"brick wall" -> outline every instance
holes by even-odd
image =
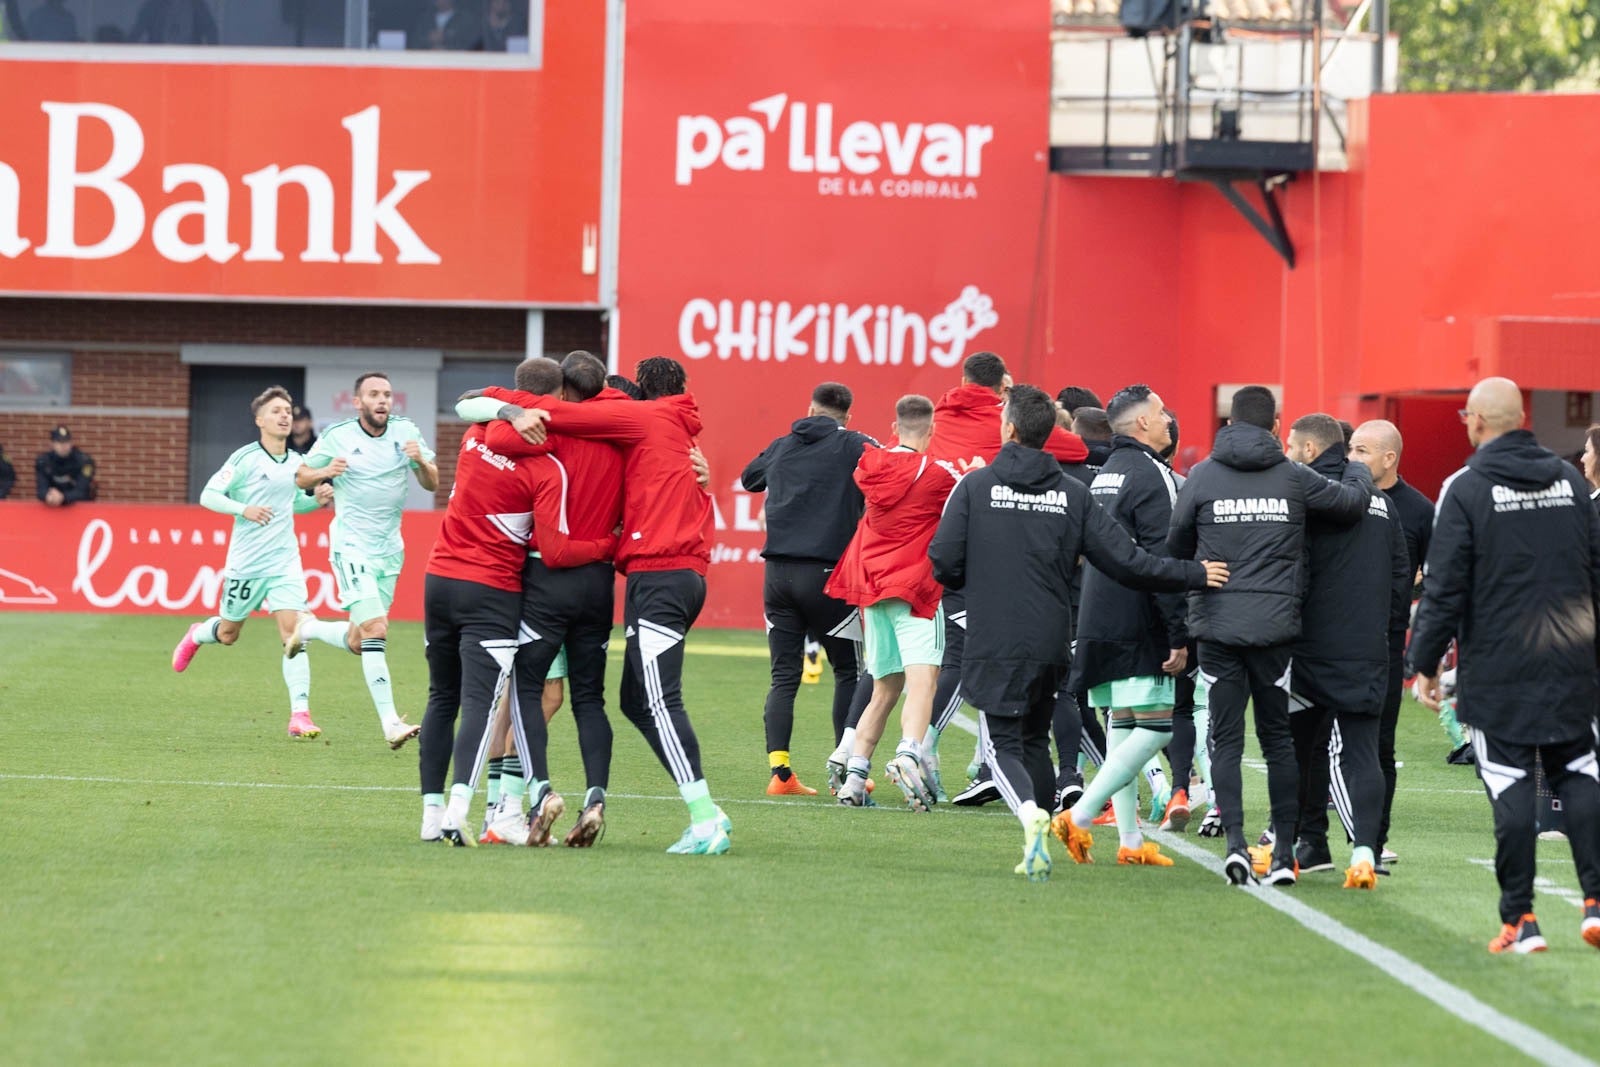
[[[49,429],[64,422],[72,429],[76,445],[95,459],[101,501],[181,503],[187,499],[188,417],[122,415],[82,410],[101,408],[189,408],[189,368],[179,359],[179,346],[188,343],[266,344],[432,348],[456,352],[520,352],[525,342],[525,314],[518,310],[320,305],[316,306],[0,298],[0,356],[8,344],[72,352],[72,411],[0,411],[0,444],[19,474],[14,496],[32,496],[34,455],[47,448]],[[604,349],[603,327],[598,312],[546,311],[546,350]],[[445,505],[454,476],[455,457],[465,426],[441,416],[435,445],[441,470],[437,506]]]
[[[0,299],[0,342],[67,341],[107,344],[169,345],[215,343],[439,348],[454,351],[522,351],[525,343],[525,313],[518,309],[487,309],[392,306],[304,305],[49,299]],[[546,348],[551,351],[603,348],[599,312],[553,309],[545,314]]]
[[[44,410],[16,412],[0,409],[0,440],[19,475],[15,496],[34,495],[33,457],[49,447],[48,434],[56,425],[65,424],[72,430],[75,445],[94,459],[99,499],[126,502],[182,502],[187,495],[188,416],[161,416],[96,413],[95,408],[160,408],[188,410],[190,375],[175,353],[98,351],[73,353],[71,412]]]
[[[439,484],[435,494],[436,508],[444,508],[447,504],[454,480],[455,468],[461,442],[469,425],[451,417],[440,416],[436,428],[436,441],[432,443],[436,453],[436,461],[439,472]]]

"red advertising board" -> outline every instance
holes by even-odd
[[[0,293],[530,304],[598,302],[598,275],[584,273],[584,249],[597,247],[601,197],[605,4],[548,4],[543,70],[501,70],[24,60],[0,64]]]
[[[32,501],[0,503],[0,611],[67,611],[170,614],[205,616],[217,608],[232,518],[197,506],[114,505],[88,504],[52,510]],[[391,618],[421,620],[423,575],[427,559],[444,513],[412,510],[404,513],[402,533],[408,547],[408,559],[397,588]],[[312,612],[337,615],[337,600],[328,559],[328,527],[333,512],[324,510],[295,517]]]
[[[982,349],[1000,352],[1021,382],[1027,374],[1048,151],[1049,45],[1045,10],[1035,2],[976,5],[948,0],[751,6],[726,0],[628,6],[618,336],[623,371],[650,354],[682,359],[707,420],[703,446],[713,465],[719,529],[704,624],[760,626],[760,499],[736,489],[737,475],[750,458],[806,411],[810,390],[822,380],[844,381],[856,394],[853,427],[884,436],[896,398],[913,391],[935,397],[958,383],[963,356]]]

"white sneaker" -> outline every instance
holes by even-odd
[[[481,844],[504,844],[516,846],[523,846],[529,844],[529,825],[521,813],[501,804],[496,808],[494,817],[480,839]]]
[[[442,839],[442,827],[445,808],[441,805],[424,805],[420,836],[422,841],[438,841]]]
[[[385,739],[391,750],[397,750],[404,746],[406,742],[418,736],[421,728],[419,724],[410,724],[400,719],[391,724],[386,724],[383,728]]]
[[[308,643],[308,639],[304,635],[304,629],[307,624],[317,620],[311,612],[300,612],[291,635],[284,645],[284,653],[286,658],[294,658],[304,651]]]

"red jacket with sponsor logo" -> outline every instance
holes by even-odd
[[[553,455],[512,456],[495,451],[487,443],[483,426],[472,426],[462,440],[455,480],[446,513],[428,560],[427,573],[441,577],[469,581],[513,592],[521,592],[523,563],[535,547],[550,567],[574,567],[605,558],[614,548],[616,538],[578,539],[570,535],[566,511],[566,471]]]
[[[560,460],[568,473],[567,514],[572,536],[585,541],[609,538],[620,524],[623,510],[624,463],[621,451],[607,442],[552,433],[544,445],[531,446],[505,421],[487,423],[486,438],[491,448],[509,455],[535,455],[550,451]],[[491,387],[484,390],[484,395],[526,408],[547,406],[553,399],[515,390]],[[607,387],[585,403],[606,404],[616,402],[633,403],[632,399],[618,390]]]
[[[980,455],[986,462],[992,462],[1000,451],[1003,401],[991,389],[975,384],[965,383],[946,392],[935,405],[934,425],[929,454],[952,462],[965,461]],[[1061,463],[1083,463],[1088,457],[1088,450],[1080,436],[1056,427],[1043,448]]]
[[[899,447],[892,449],[869,449],[861,455],[854,477],[865,498],[865,511],[854,535],[824,589],[828,594],[862,608],[892,597],[906,600],[915,616],[933,618],[943,591],[934,577],[927,550],[939,523],[945,502],[960,475],[951,463]]]
[[[696,401],[690,394],[641,401],[596,403],[546,402],[537,405],[551,413],[550,430],[564,436],[612,442],[622,450],[624,477],[623,532],[616,556],[616,565],[622,573],[688,569],[705,576],[709,566],[712,517],[711,497],[699,486],[688,455],[702,426]]]

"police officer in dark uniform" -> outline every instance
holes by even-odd
[[[65,425],[57,425],[50,434],[51,450],[38,454],[35,466],[38,499],[52,507],[64,506],[73,502],[93,499],[95,491],[94,478],[95,467],[92,458],[74,446],[71,432]]]
[[[293,409],[293,419],[290,436],[287,443],[289,448],[304,455],[310,453],[318,438],[313,426],[313,417],[310,410],[300,405],[295,405]]]
[[[0,500],[6,499],[15,483],[16,478],[14,468],[5,455],[3,446],[0,446]]]

